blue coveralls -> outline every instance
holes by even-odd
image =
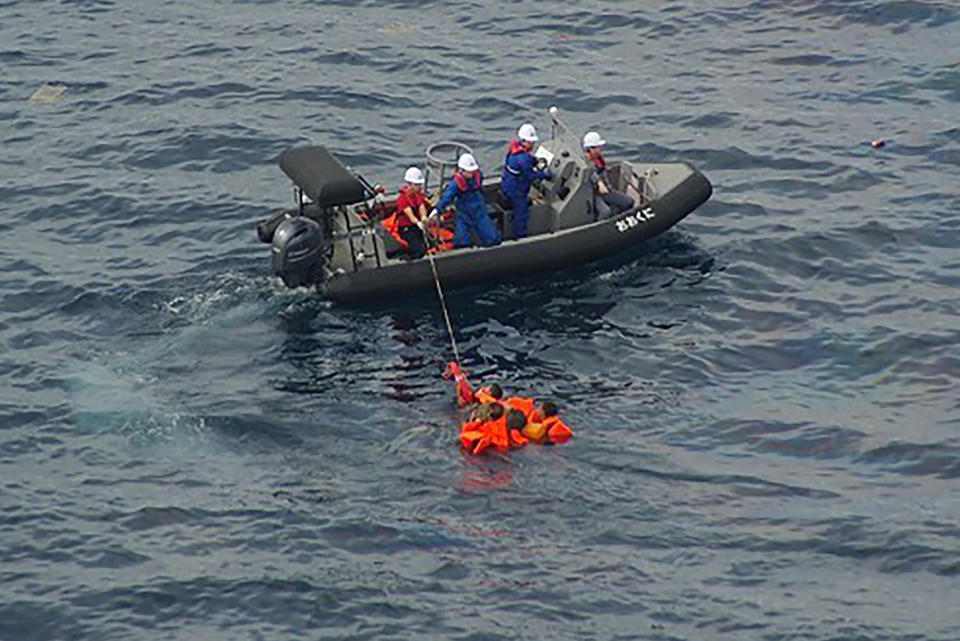
[[[526,238],[528,231],[529,203],[528,195],[532,184],[535,180],[550,178],[552,173],[536,169],[534,156],[527,151],[513,151],[518,147],[511,143],[511,151],[507,153],[505,160],[501,183],[501,190],[506,198],[511,202],[513,211],[513,239]]]
[[[461,190],[455,177],[449,183],[436,205],[437,211],[442,211],[455,201],[456,205],[455,232],[453,242],[455,248],[467,247],[471,245],[471,230],[475,232],[481,246],[492,246],[500,243],[501,239],[488,214],[486,208],[487,202],[482,190],[483,175],[478,171],[479,180],[474,177],[465,179],[466,190]]]

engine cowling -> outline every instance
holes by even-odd
[[[257,232],[259,240],[264,243],[268,244],[272,243],[273,236],[276,230],[285,219],[292,217],[292,215],[284,211],[281,211],[268,219],[262,220],[257,226]]]
[[[285,285],[291,288],[314,284],[320,282],[322,275],[322,269],[325,258],[324,249],[326,244],[323,235],[321,225],[312,219],[300,216],[284,220],[275,230],[272,240],[272,256],[273,272],[282,279]]]

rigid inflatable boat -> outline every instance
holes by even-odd
[[[258,224],[259,239],[272,245],[272,270],[289,287],[315,286],[326,298],[345,302],[394,297],[435,287],[431,259],[444,288],[483,282],[494,282],[513,276],[560,269],[607,257],[666,231],[707,200],[713,191],[710,182],[688,163],[636,163],[627,161],[607,162],[614,189],[632,197],[637,206],[610,218],[596,221],[590,177],[592,169],[575,138],[554,118],[550,140],[542,141],[534,155],[553,173],[553,180],[544,180],[532,188],[527,238],[511,240],[512,213],[499,193],[500,176],[485,178],[483,186],[491,216],[505,241],[499,245],[434,251],[427,257],[409,261],[381,222],[394,212],[395,196],[391,199],[343,164],[323,146],[291,147],[280,156],[280,167],[294,183],[294,208],[281,211]],[[442,142],[427,149],[427,193],[438,194],[455,169],[458,156],[471,150],[459,142]]]

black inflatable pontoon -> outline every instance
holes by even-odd
[[[638,205],[633,209],[603,221],[594,221],[590,169],[577,141],[555,127],[551,140],[543,141],[535,154],[552,170],[554,178],[533,188],[527,239],[510,240],[511,214],[498,195],[500,177],[485,179],[484,187],[491,215],[505,239],[498,247],[453,249],[436,253],[433,259],[444,287],[501,280],[512,275],[559,269],[606,257],[669,229],[710,197],[713,187],[701,173],[688,163],[636,164],[624,161],[609,165],[615,189],[629,194]],[[393,212],[393,199],[385,199],[360,176],[347,169],[324,147],[312,146],[291,149],[281,154],[280,167],[295,183],[296,208],[278,213],[258,226],[259,239],[272,244],[274,272],[290,287],[315,285],[325,296],[338,302],[392,297],[434,287],[430,259],[404,260],[397,256],[399,245],[379,223]],[[437,194],[455,166],[457,156],[470,150],[460,143],[440,143],[427,150],[427,191]]]

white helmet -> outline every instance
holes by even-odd
[[[461,170],[468,171],[475,171],[479,169],[477,162],[473,155],[469,153],[463,153],[458,160],[458,166]]]
[[[530,142],[536,142],[539,140],[534,125],[525,122],[519,129],[517,135],[520,140]]]
[[[424,177],[421,171],[418,167],[412,166],[407,169],[404,175],[404,180],[409,183],[420,184],[422,185],[425,181],[424,182]]]
[[[596,131],[590,131],[584,135],[582,144],[584,148],[598,147],[607,144],[600,136]]]

